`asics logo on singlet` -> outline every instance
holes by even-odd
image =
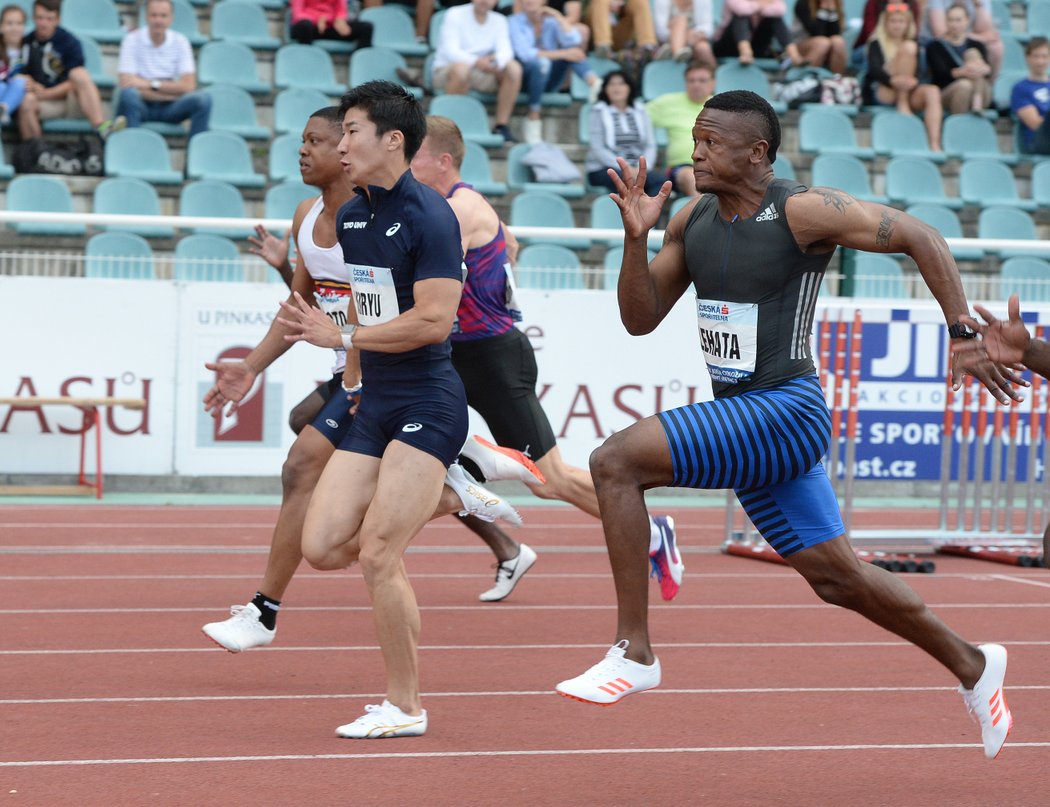
[[[390,237],[396,234],[401,227],[401,223],[397,222],[390,227],[386,231],[386,236]]]
[[[779,218],[779,214],[776,209],[774,204],[771,203],[768,207],[759,214],[755,219],[756,222],[772,221]]]
[[[358,229],[362,229],[367,227],[368,222],[364,221],[355,221],[351,222],[343,222],[343,230]]]
[[[415,432],[420,430],[424,427],[419,423],[410,423],[403,426],[402,431],[405,432]]]

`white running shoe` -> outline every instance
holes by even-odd
[[[459,497],[463,505],[460,515],[473,515],[487,522],[493,522],[498,518],[520,527],[523,520],[513,507],[500,497],[483,487],[460,465],[453,463],[448,469],[445,482]]]
[[[496,581],[494,586],[480,595],[479,600],[486,602],[493,602],[502,600],[510,594],[526,572],[530,569],[537,559],[536,552],[522,542],[519,546],[519,554],[514,559],[501,562],[497,565]]]
[[[475,434],[465,444],[459,453],[476,463],[487,481],[516,480],[531,484],[545,484],[545,478],[533,461],[521,451],[497,445]]]
[[[558,694],[584,702],[605,706],[613,705],[626,696],[658,687],[661,680],[661,669],[659,661],[656,657],[651,665],[645,665],[626,659],[625,655],[629,642],[622,640],[610,648],[604,659],[579,676],[559,683],[555,688]]]
[[[662,598],[666,601],[672,600],[679,592],[684,570],[684,563],[681,558],[676,542],[675,522],[671,516],[656,516],[651,518],[652,526],[660,533],[660,541],[658,547],[650,552],[651,576],[655,576],[660,584]]]
[[[972,690],[967,690],[960,686],[959,690],[971,715],[981,728],[985,754],[987,758],[994,759],[1001,751],[1013,724],[1012,714],[1007,704],[1003,691],[1003,685],[1007,664],[1007,651],[1003,646],[996,644],[983,644],[978,648],[986,658],[986,665],[984,671]]]
[[[275,637],[276,629],[267,629],[260,621],[261,612],[252,602],[245,605],[235,605],[231,607],[231,616],[224,621],[209,623],[203,626],[202,631],[212,640],[230,652],[237,653],[247,649],[269,645]]]
[[[408,715],[399,708],[385,699],[381,705],[370,704],[365,706],[365,714],[349,724],[339,726],[336,730],[337,737],[359,739],[377,739],[395,737],[422,736],[427,728],[427,713],[424,709],[419,716]]]

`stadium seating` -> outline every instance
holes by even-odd
[[[308,45],[298,44],[287,44],[279,48],[275,54],[274,71],[274,86],[280,89],[299,87],[318,90],[327,94],[337,96],[345,92],[347,88],[336,81],[333,61],[326,51]]]
[[[998,137],[993,123],[986,118],[971,114],[964,113],[947,116],[944,121],[942,132],[942,144],[946,154],[964,161],[977,158],[986,158],[998,160],[1009,165],[1014,165],[1020,160],[1017,152],[1007,153],[1000,151],[998,144]]]
[[[484,148],[475,142],[464,141],[464,158],[460,171],[462,179],[473,186],[480,193],[487,196],[504,196],[508,191],[507,183],[494,180],[490,160]]]
[[[908,156],[920,157],[942,164],[946,158],[942,152],[933,152],[930,148],[925,126],[920,118],[914,115],[900,113],[896,110],[885,110],[873,116],[871,125],[872,143],[875,153],[891,157]]]
[[[273,107],[274,127],[275,134],[290,133],[300,136],[306,123],[311,115],[319,109],[333,105],[332,99],[318,90],[298,87],[283,90],[276,94]]]
[[[397,51],[387,47],[369,47],[355,50],[349,60],[349,71],[350,83],[355,86],[371,80],[385,80],[404,85],[397,73],[398,68],[405,68],[407,64],[403,56]],[[422,100],[423,92],[422,88],[405,86],[406,89],[418,99]],[[378,7],[365,10],[382,11],[387,7]]]
[[[244,282],[246,278],[239,251],[236,245],[227,238],[212,234],[205,233],[189,235],[183,238],[176,244],[174,276],[176,280],[188,281]]]
[[[270,219],[286,219],[291,220],[299,203],[306,199],[318,196],[318,190],[299,181],[289,181],[271,186],[266,192],[264,198],[265,218]]]
[[[857,252],[856,257],[853,290],[853,297],[892,298],[907,298],[908,296],[902,270],[898,261],[886,255],[864,252]]]
[[[580,182],[541,182],[533,180],[533,170],[523,162],[532,146],[526,143],[520,143],[513,146],[507,153],[507,183],[512,190],[523,191],[541,191],[551,193],[568,198],[582,198],[585,194],[585,186]]]
[[[223,0],[213,6],[211,12],[211,40],[231,40],[239,42],[252,49],[275,50],[281,46],[281,41],[269,33],[269,26],[265,11],[259,6],[245,0]]]
[[[150,279],[155,279],[154,255],[149,243],[139,235],[129,232],[109,231],[94,235],[88,241],[85,248],[84,276],[91,278]]]
[[[299,166],[299,150],[303,141],[299,134],[287,133],[277,137],[271,142],[268,157],[268,177],[273,182],[282,182],[288,180],[299,181],[301,177]]]
[[[149,183],[141,179],[130,177],[112,177],[101,181],[94,189],[92,211],[101,214],[142,215],[161,215],[160,201],[156,189]],[[173,233],[172,227],[155,225],[120,225],[105,228],[124,231],[147,237],[171,237]]]
[[[56,177],[30,174],[17,176],[7,185],[7,196],[6,207],[10,210],[63,213],[74,213],[73,197],[66,182]],[[17,233],[24,235],[59,235],[82,236],[86,230],[84,224],[39,222],[17,222],[13,225]]]
[[[515,226],[523,226],[569,228],[575,227],[572,211],[567,201],[562,197],[549,192],[537,191],[527,191],[518,194],[512,201],[510,217],[510,225]],[[555,236],[547,235],[542,237],[519,236],[519,241],[530,244],[540,242],[557,244],[573,249],[589,249],[591,240],[580,236]]]
[[[229,132],[246,139],[255,140],[269,140],[272,136],[271,131],[258,123],[258,116],[255,103],[248,91],[236,86],[225,84],[214,84],[206,89],[213,99],[209,121],[209,130]]]
[[[959,218],[956,212],[941,204],[924,203],[909,206],[906,212],[934,228],[945,238],[963,238],[964,234]],[[956,260],[963,260],[980,261],[984,254],[982,250],[972,247],[955,247],[951,250]]]
[[[1050,301],[1050,264],[1045,259],[1030,257],[1012,257],[1003,262],[1000,271],[1000,291],[998,297],[1004,300],[1013,294],[1018,294],[1025,303]]]
[[[859,158],[846,154],[820,154],[813,160],[811,171],[811,185],[818,187],[835,187],[860,200],[884,204],[888,203],[888,197],[873,193],[868,167]]]
[[[964,202],[979,206],[1008,205],[1030,211],[1036,210],[1037,204],[1033,199],[1022,199],[1018,192],[1015,179],[1009,167],[994,159],[975,159],[963,160],[960,170],[960,196]]]
[[[189,141],[187,152],[187,163],[186,174],[189,179],[215,179],[225,181],[240,187],[262,187],[266,184],[264,176],[254,171],[249,147],[243,138],[230,132],[220,131],[206,131],[197,135]]]
[[[226,182],[208,179],[190,182],[184,185],[179,195],[179,215],[186,217],[217,218],[245,218],[247,214],[243,197],[236,187]],[[191,232],[222,235],[236,239],[245,238],[250,235],[254,235],[254,228],[250,223],[243,226],[234,225],[228,228],[191,228]]]
[[[1028,213],[1015,207],[1005,206],[990,206],[982,209],[979,214],[977,234],[979,238],[1037,241],[1036,224]],[[1002,259],[1021,256],[1038,256],[1042,253],[1020,249],[998,249],[988,251],[997,255]]]
[[[149,183],[171,185],[183,182],[183,175],[173,169],[170,151],[165,139],[154,131],[144,128],[133,128],[114,133],[106,139],[104,154],[106,176],[135,177]]]
[[[889,199],[908,205],[922,203],[935,203],[957,210],[963,206],[963,200],[957,197],[950,197],[945,194],[942,176],[937,166],[931,160],[921,157],[907,156],[893,158],[886,164],[886,191]]]
[[[425,56],[430,50],[428,45],[416,42],[415,25],[409,13],[401,7],[394,5],[386,5],[362,9],[360,19],[369,22],[374,26],[373,43],[381,43],[383,47],[392,49],[403,56]]]
[[[503,136],[491,132],[487,110],[481,101],[471,96],[463,95],[445,95],[433,97],[428,114],[447,117],[454,121],[459,127],[464,139],[475,142],[487,148],[498,148],[504,145]]]
[[[581,289],[585,287],[582,275],[582,267],[579,259],[575,252],[563,246],[543,243],[537,243],[522,248],[517,260],[518,285],[524,288],[557,289]]]
[[[799,138],[801,151],[823,155],[841,153],[864,159],[874,158],[874,149],[858,146],[853,122],[848,116],[834,108],[821,109],[815,108],[807,108],[801,112],[799,119]]]
[[[77,0],[63,3],[61,17],[61,25],[78,36],[85,35],[102,44],[119,44],[125,33],[117,10],[112,0]]]
[[[197,62],[198,68],[198,80],[201,85],[226,84],[235,86],[254,94],[268,94],[272,88],[269,84],[259,79],[257,61],[254,53],[249,47],[239,42],[226,40],[207,42],[200,51]]]

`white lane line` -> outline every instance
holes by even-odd
[[[994,579],[1010,582],[1047,588],[1050,588],[1050,580],[1029,579],[1030,578],[1013,575],[997,574],[988,575]]]
[[[969,753],[982,747],[978,744],[949,743],[873,744],[819,745],[719,746],[705,747],[557,749],[515,750],[471,750],[436,752],[405,752],[326,754],[307,754],[110,759],[81,759],[0,761],[0,767],[41,767],[207,763],[354,760],[475,758],[480,757],[524,757],[663,754],[767,753],[804,752],[843,752],[965,750]],[[1008,744],[1010,749],[1029,748],[1050,748],[1050,742],[1016,742]]]
[[[672,649],[760,649],[885,648],[912,647],[909,643],[902,641],[880,642],[683,642],[659,644],[660,652]],[[225,653],[223,649],[216,646],[201,647],[41,649],[0,650],[0,656],[93,655],[167,653]],[[421,645],[418,651],[480,651],[608,649],[608,644],[573,643],[569,644],[539,644]],[[268,647],[252,649],[251,653],[320,652],[372,652],[380,650],[379,645],[358,645],[354,646],[312,646]],[[998,642],[1013,647],[1021,646],[1038,647],[1050,646],[1050,641],[1006,640],[999,638]]]
[[[235,695],[142,697],[99,697],[28,699],[0,699],[0,705],[10,706],[39,705],[208,702],[277,701],[371,699],[381,699],[386,697],[385,693],[341,693],[335,694]],[[670,695],[760,695],[841,694],[957,692],[956,687],[870,687],[731,688],[657,689],[641,693],[647,696]],[[535,691],[498,691],[438,692],[422,693],[421,698],[549,697],[555,694],[553,690]],[[1050,691],[1050,685],[1010,685],[1010,693],[1021,690]]]

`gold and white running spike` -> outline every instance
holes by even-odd
[[[473,515],[486,522],[494,522],[497,518],[519,527],[523,522],[516,510],[503,499],[480,485],[461,465],[452,464],[449,468],[444,482],[458,495],[463,505],[460,515]]]

